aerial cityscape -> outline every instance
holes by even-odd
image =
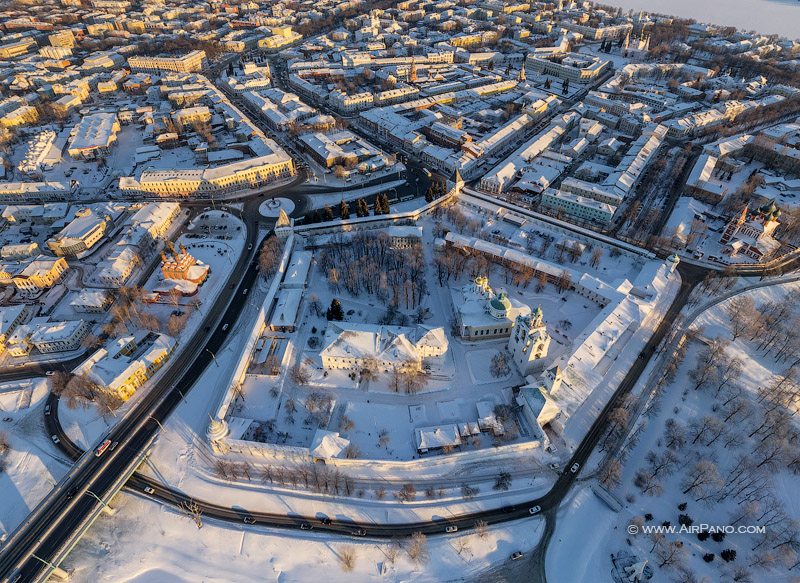
[[[303,0],[234,2],[171,0],[8,0],[0,8],[0,531],[0,582],[335,582],[355,581],[615,583],[799,583],[800,574],[800,40],[681,17],[586,2]]]

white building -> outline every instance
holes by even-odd
[[[393,367],[413,362],[419,367],[424,358],[439,357],[447,352],[449,344],[443,328],[433,328],[421,325],[415,328],[351,323],[330,322],[325,333],[324,346],[320,354],[324,369],[343,369],[360,370],[368,360],[374,360],[380,372],[389,372]]]
[[[90,328],[88,322],[81,320],[74,321],[50,322],[36,326],[29,337],[29,341],[40,353],[50,353],[68,351],[76,349],[79,347],[82,340],[88,333]]]
[[[530,375],[547,355],[551,339],[544,323],[541,308],[537,308],[534,312],[526,316],[517,316],[513,332],[509,338],[507,347],[520,373],[524,376]]]
[[[117,140],[117,134],[120,130],[120,124],[116,114],[99,112],[84,116],[70,133],[70,140],[67,151],[72,158],[78,160],[91,160],[107,156],[112,146]]]
[[[484,276],[478,276],[473,282],[459,289],[451,290],[452,301],[460,336],[466,340],[476,340],[506,337],[510,335],[518,317],[529,315],[531,311],[529,307],[509,297],[504,290],[495,291],[489,286],[488,279]]]

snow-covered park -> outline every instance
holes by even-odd
[[[590,581],[598,573],[612,574],[612,555],[621,563],[647,560],[656,581],[793,581],[800,566],[797,541],[800,516],[797,445],[796,362],[797,283],[771,285],[743,292],[702,312],[690,328],[690,336],[675,358],[662,384],[646,387],[653,394],[620,456],[603,465],[595,475],[622,507],[617,513],[592,492],[588,485],[579,490],[563,505],[547,562],[548,574],[572,581]],[[557,541],[570,541],[569,549],[581,549],[579,560]],[[675,531],[648,532],[661,526]]]

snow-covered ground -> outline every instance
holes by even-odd
[[[495,564],[505,562],[514,551],[528,552],[535,547],[541,535],[543,521],[534,519],[519,521],[500,527],[489,528],[483,538],[473,530],[466,533],[429,537],[424,545],[427,549],[427,560],[415,561],[409,558],[408,541],[396,542],[338,537],[323,534],[291,532],[264,528],[224,525],[208,519],[199,531],[189,518],[131,495],[121,495],[114,500],[119,511],[113,518],[101,517],[68,557],[66,566],[73,570],[71,581],[113,581],[118,583],[209,582],[279,581],[285,583],[323,580],[330,583],[360,581],[404,581],[437,582],[467,580],[479,577],[480,572]],[[353,553],[352,569],[343,568],[343,557]]]
[[[688,342],[687,354],[673,381],[666,384],[657,406],[640,419],[640,428],[622,460],[620,485],[612,491],[623,507],[616,514],[586,486],[578,490],[562,507],[546,563],[550,580],[587,581],[611,581],[611,554],[632,553],[637,561],[646,560],[655,572],[653,581],[666,581],[690,572],[698,579],[681,580],[790,582],[799,565],[796,547],[783,541],[790,540],[800,516],[797,493],[800,478],[786,468],[797,452],[791,448],[774,464],[762,463],[768,451],[757,447],[773,442],[768,433],[753,431],[768,419],[756,391],[780,375],[787,365],[763,354],[746,333],[732,340],[729,313],[730,299],[703,312],[693,324],[705,341],[716,338],[731,340],[726,354],[743,362],[742,371],[718,391],[719,377],[706,387],[695,390],[696,378],[689,377],[706,345],[694,339]],[[644,528],[668,523],[679,529],[681,519],[695,527],[706,525],[718,527],[766,527],[766,533],[730,532],[720,541],[698,538],[697,533],[679,532],[665,534],[663,541],[643,532]],[[742,293],[758,306],[784,301],[788,294],[800,290],[799,283],[779,284]],[[700,462],[713,464],[709,489],[690,488]],[[733,470],[740,462],[749,465],[743,482],[735,482]],[[736,558],[728,563],[720,557],[723,550],[736,550]],[[675,446],[672,436],[681,434],[684,444]],[[666,430],[667,422],[676,423],[674,433]],[[796,416],[789,422],[797,430]],[[737,489],[753,480],[741,493]],[[733,579],[736,569],[743,578]],[[668,557],[673,549],[677,557]]]
[[[5,455],[0,454],[0,462],[4,467],[0,474],[0,539],[12,532],[63,476],[70,467],[70,463],[62,457],[46,433],[42,422],[44,402],[48,392],[47,382],[43,379],[31,381],[18,381],[0,385],[0,432],[8,439],[9,449]]]

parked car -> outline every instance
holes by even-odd
[[[245,524],[255,524],[256,521],[254,517],[250,516],[246,516],[243,520]]]
[[[515,551],[515,552],[511,554],[510,559],[513,561],[521,559],[524,555],[521,551]]]
[[[308,522],[304,522],[300,524],[300,529],[303,530],[310,530],[314,527]]]
[[[60,439],[55,435],[51,435],[51,439],[55,445],[60,443]]]

